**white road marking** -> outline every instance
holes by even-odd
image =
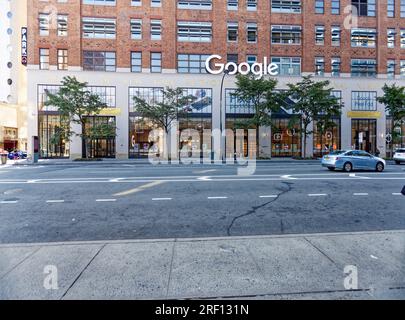
[[[198,178],[198,180],[203,181],[209,181],[213,180],[209,178],[211,177],[206,176],[208,177],[202,177]]]
[[[280,177],[283,179],[291,180],[295,180],[298,178],[291,177],[291,175],[284,175]]]
[[[366,193],[355,193],[352,195],[357,196],[367,196],[370,194]]]
[[[153,198],[152,201],[168,201],[172,200],[172,198]]]
[[[116,199],[97,199],[96,202],[115,202],[118,200]]]
[[[402,196],[402,193],[392,193],[393,196]]]
[[[66,201],[64,200],[47,200],[46,203],[63,203]]]
[[[17,201],[1,201],[0,204],[16,204],[19,202]]]
[[[260,198],[276,198],[279,196],[277,195],[262,195],[264,196],[260,196]]]
[[[370,255],[371,258],[377,260],[378,260],[378,257],[374,256],[375,255]]]
[[[193,173],[201,174],[206,173],[218,171],[215,169],[211,169],[209,170],[195,171]]]
[[[113,195],[114,196],[127,196],[136,193],[141,192],[147,189],[165,183],[162,181],[154,181],[152,182],[141,186],[136,188],[121,192]],[[118,180],[117,182],[119,182]]]
[[[228,197],[224,196],[220,196],[216,197],[208,197],[209,200],[215,200],[224,199],[228,199]]]
[[[308,194],[309,197],[317,197],[326,196],[329,194]]]

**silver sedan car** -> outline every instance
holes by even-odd
[[[328,155],[325,155],[322,159],[322,166],[326,167],[332,171],[337,169],[342,170],[348,172],[355,170],[374,170],[378,172],[384,171],[386,164],[385,160],[381,158],[372,155],[364,151],[358,150],[349,150],[347,151],[335,151]]]
[[[401,162],[405,162],[405,148],[400,148],[402,149],[397,149],[394,154],[393,159],[394,160],[396,164],[400,164]]]

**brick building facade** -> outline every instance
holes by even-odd
[[[384,83],[405,84],[405,0],[172,0],[28,0],[28,28],[29,32],[28,57],[28,98],[31,110],[30,129],[31,135],[39,135],[41,140],[41,157],[81,157],[81,143],[77,138],[70,142],[64,141],[58,147],[50,146],[49,138],[58,122],[57,110],[43,108],[44,89],[56,90],[64,75],[72,75],[83,81],[87,81],[93,90],[103,95],[109,105],[100,121],[114,121],[117,125],[117,137],[111,141],[94,142],[94,156],[107,156],[123,158],[143,156],[149,146],[146,135],[151,126],[144,122],[140,123],[131,103],[131,94],[158,99],[158,89],[167,86],[184,88],[187,93],[195,94],[202,104],[195,108],[187,119],[179,123],[180,129],[188,127],[215,129],[225,123],[227,128],[234,128],[235,119],[247,117],[252,113],[232,98],[230,93],[235,86],[233,76],[226,77],[224,92],[220,92],[221,76],[207,74],[203,64],[207,56],[217,54],[229,61],[254,63],[265,58],[279,65],[280,73],[278,77],[280,90],[289,83],[299,81],[301,75],[314,74],[316,78],[330,80],[335,93],[344,103],[342,118],[336,120],[336,127],[324,136],[315,132],[308,147],[308,154],[320,155],[328,148],[360,148],[372,152],[380,151],[384,155],[394,148],[390,140],[390,120],[376,100]],[[276,124],[271,128],[260,128],[260,153],[262,157],[295,156],[303,146],[293,129],[287,129],[287,121],[292,115],[286,110],[275,117]],[[220,112],[221,93],[225,99],[224,112]],[[351,15],[355,7],[359,16]]]

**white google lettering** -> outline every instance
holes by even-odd
[[[222,60],[222,57],[219,55],[212,55],[207,58],[205,65],[208,73],[216,75],[220,74],[224,72],[224,70],[228,70],[230,75],[234,75],[238,73],[244,75],[251,73],[255,75],[256,79],[260,79],[265,75],[276,76],[279,74],[278,70],[279,68],[277,64],[273,63],[268,64],[268,58],[264,56],[263,63],[256,63],[250,64],[246,62],[240,63],[238,66],[235,62],[230,62],[226,64],[215,62],[212,64],[213,60]],[[214,69],[212,67],[213,65]]]

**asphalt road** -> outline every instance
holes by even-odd
[[[259,163],[254,175],[249,176],[237,175],[237,167],[220,165],[170,166],[154,166],[143,164],[56,165],[0,167],[0,243],[24,243],[132,239],[189,238],[233,236],[397,230],[405,229],[405,197],[399,193],[405,184],[405,166],[389,165],[384,173],[366,172],[355,172],[351,174],[340,172],[330,172],[316,163],[299,163]]]

